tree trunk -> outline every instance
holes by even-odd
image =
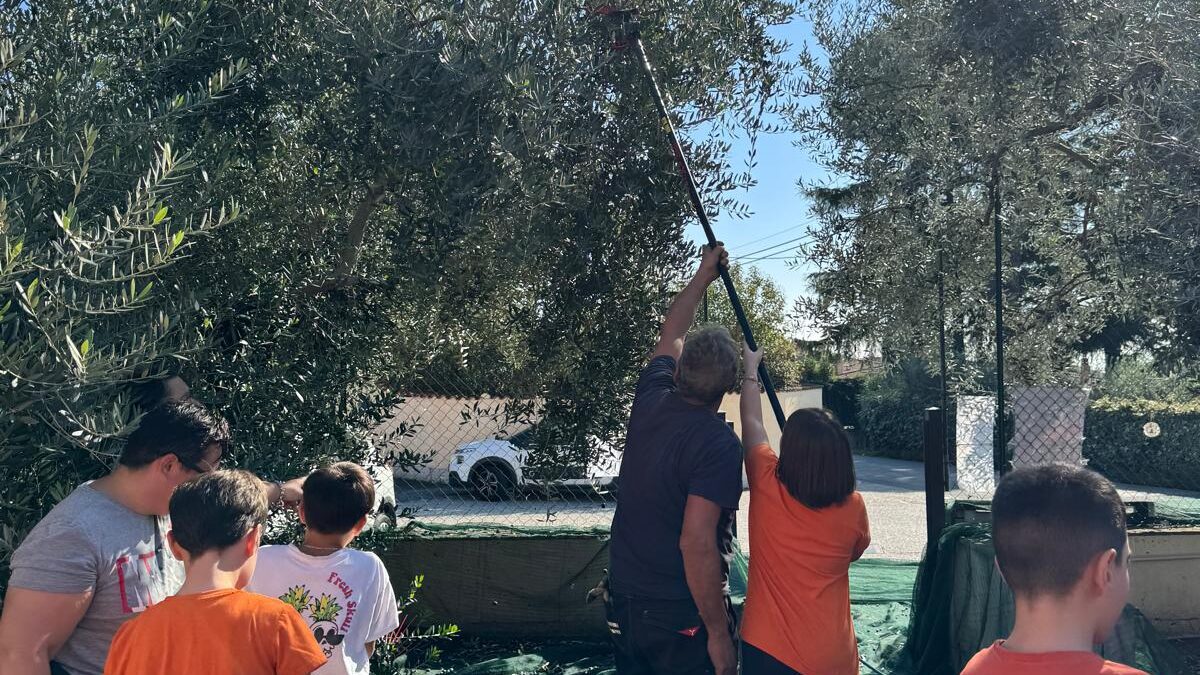
[[[1122,357],[1122,351],[1120,341],[1107,341],[1104,347],[1106,370],[1110,370],[1115,367]]]
[[[387,176],[379,176],[369,187],[363,200],[356,209],[349,226],[348,238],[340,258],[334,277],[340,281],[347,279],[352,273],[361,255],[362,246],[370,217],[383,195],[388,183]]]
[[[371,215],[381,200],[390,180],[384,175],[379,175],[368,188],[366,194],[355,210],[350,222],[346,242],[342,250],[333,275],[320,284],[310,286],[306,291],[312,295],[318,295],[348,285],[354,270],[361,256],[362,248]]]

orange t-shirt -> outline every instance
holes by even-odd
[[[751,549],[749,577],[742,632],[742,639],[798,672],[817,675],[857,675],[859,671],[857,644],[850,611],[848,570],[851,562],[859,558],[871,542],[863,496],[855,491],[843,503],[818,510],[810,509],[793,498],[774,474],[779,460],[768,445],[760,445],[748,450],[745,461],[750,488],[749,520]]]
[[[104,671],[105,675],[144,675],[150,673],[171,673],[175,675],[205,675],[213,673],[237,673],[241,675],[307,675],[322,665],[326,659],[311,630],[294,608],[277,599],[233,589],[222,589],[201,593],[170,597],[144,611],[142,615],[128,622],[119,629],[113,641]]]
[[[1097,655],[1089,652],[1017,653],[1004,648],[1002,639],[990,647],[976,654],[962,671],[962,675],[1041,675],[1051,673],[1058,675],[1148,675],[1144,671],[1108,661]]]

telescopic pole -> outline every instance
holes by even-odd
[[[702,202],[695,179],[685,156],[677,133],[643,44],[636,22],[636,10],[619,10],[606,7],[596,11],[608,17],[620,19],[625,30],[624,38],[633,48],[643,72],[648,80],[655,104],[672,149],[678,169],[697,217],[703,229],[709,246],[714,248],[718,243]],[[720,269],[720,275],[741,331],[750,349],[758,349],[744,310],[731,277],[727,269]],[[786,417],[764,362],[759,362],[758,375],[766,393],[780,428],[784,428]]]

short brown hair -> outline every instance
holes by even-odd
[[[267,495],[262,482],[251,473],[240,470],[219,470],[206,473],[178,486],[173,493],[169,503],[173,539],[194,558],[210,550],[223,550],[235,544],[256,526],[261,525],[266,519],[268,511]]]
[[[1006,476],[997,487],[992,504],[993,534],[997,563],[1006,581],[1015,594],[1027,597],[1042,595],[1062,598],[1073,590],[1094,558],[1109,549],[1115,550],[1119,560],[1123,560],[1127,535],[1124,503],[1114,485],[1100,474],[1080,467],[1061,463],[1018,468]]]
[[[790,415],[784,427],[780,445],[780,457],[776,472],[778,478],[793,498],[812,509],[819,509],[842,503],[854,492],[856,485],[855,467],[848,437],[844,429],[829,412],[816,409],[800,409]]]
[[[324,534],[343,534],[350,531],[366,515],[373,510],[375,498],[375,487],[373,479],[361,466],[352,462],[340,462],[314,471],[306,478],[303,487],[303,508],[307,527]]]
[[[708,404],[720,401],[725,394],[733,390],[737,382],[738,364],[738,348],[728,330],[722,326],[704,326],[690,334],[685,341],[677,367],[676,382],[680,395]]]

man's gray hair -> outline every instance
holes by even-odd
[[[709,325],[700,328],[687,337],[678,363],[676,379],[679,393],[685,397],[708,404],[718,402],[727,393],[734,390],[737,382],[739,359],[737,346],[728,330],[722,326]]]

